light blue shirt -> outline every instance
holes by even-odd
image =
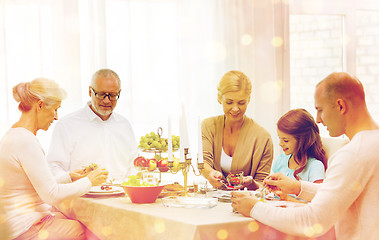
[[[307,163],[305,167],[302,172],[298,174],[298,176],[301,180],[306,181],[313,182],[317,180],[320,180],[325,178],[325,170],[324,166],[322,162],[314,158],[309,158]],[[289,177],[293,179],[297,179],[294,176],[294,171],[296,170],[288,168],[289,162],[289,160],[292,155],[289,155],[281,154],[275,162],[273,163],[272,168],[272,172],[275,173],[280,172]]]

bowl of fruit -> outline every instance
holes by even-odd
[[[121,185],[126,193],[129,197],[132,202],[132,203],[136,203],[140,204],[145,203],[154,203],[161,192],[164,186],[146,182],[136,175],[131,175],[133,176],[129,176],[127,181],[122,183]]]
[[[146,158],[143,156],[138,156],[134,159],[133,163],[135,168],[141,171],[144,170],[150,171],[154,171],[159,170],[159,172],[167,172],[171,169],[168,166],[168,157],[166,157],[162,158],[161,156],[157,155],[156,155],[152,158]],[[173,156],[172,161],[173,159],[173,163],[172,172],[173,170],[175,172],[179,170],[178,166],[179,168],[180,159]]]

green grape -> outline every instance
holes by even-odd
[[[152,147],[157,147],[158,146],[158,142],[157,141],[153,141],[152,143]]]

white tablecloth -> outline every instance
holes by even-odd
[[[217,206],[209,209],[179,208],[164,207],[160,198],[154,204],[134,204],[125,196],[120,197],[96,198],[78,198],[64,201],[59,205],[59,209],[65,214],[72,218],[76,218],[89,228],[92,232],[102,239],[155,239],[159,240],[166,239],[180,240],[193,239],[261,239],[306,239],[286,235],[254,220],[232,212],[231,204],[227,203],[219,202]],[[334,231],[318,239],[333,239]]]

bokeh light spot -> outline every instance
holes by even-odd
[[[6,215],[5,214],[1,214],[0,217],[0,224],[6,223],[5,222]]]
[[[323,228],[321,224],[314,224],[313,227],[314,232],[317,233],[321,233],[323,230]]]
[[[282,0],[284,4],[290,5],[293,1],[294,0]]]
[[[304,230],[304,234],[308,237],[312,237],[315,233],[313,227],[308,227],[310,228],[307,228]]]
[[[283,39],[280,37],[275,37],[271,40],[271,44],[275,47],[281,47],[283,44]]]
[[[218,231],[217,234],[217,238],[222,240],[227,239],[228,235],[228,234],[227,230],[223,229],[222,229]]]
[[[349,41],[351,41],[349,36],[348,35],[344,35],[343,38],[343,45],[346,46],[351,42]]]
[[[280,99],[282,95],[282,84],[280,81],[276,82],[272,81],[269,81],[264,83],[259,87],[260,97],[263,99],[268,102],[273,103],[277,102]]]
[[[304,12],[311,13],[319,13],[324,8],[323,3],[322,1],[303,1],[302,4],[302,8]]]
[[[40,230],[38,233],[38,238],[41,239],[47,239],[49,235],[48,231],[46,230]]]
[[[361,185],[359,182],[352,182],[351,185],[351,189],[354,191],[360,191],[362,186]]]
[[[226,47],[222,44],[217,42],[213,44],[213,48],[210,49],[208,54],[211,60],[211,61],[216,62],[220,62],[226,59]]]
[[[2,178],[0,178],[0,186],[1,188],[4,184],[4,179]]]
[[[241,41],[242,45],[248,46],[249,45],[253,42],[253,40],[252,36],[248,34],[244,34],[241,38]]]
[[[258,231],[259,227],[259,224],[255,221],[253,221],[248,224],[248,228],[251,232],[255,232]]]
[[[165,222],[161,219],[156,219],[154,223],[154,228],[157,233],[161,233],[165,232]]]
[[[110,226],[107,226],[103,227],[101,231],[104,236],[110,236],[112,233],[112,227]]]

